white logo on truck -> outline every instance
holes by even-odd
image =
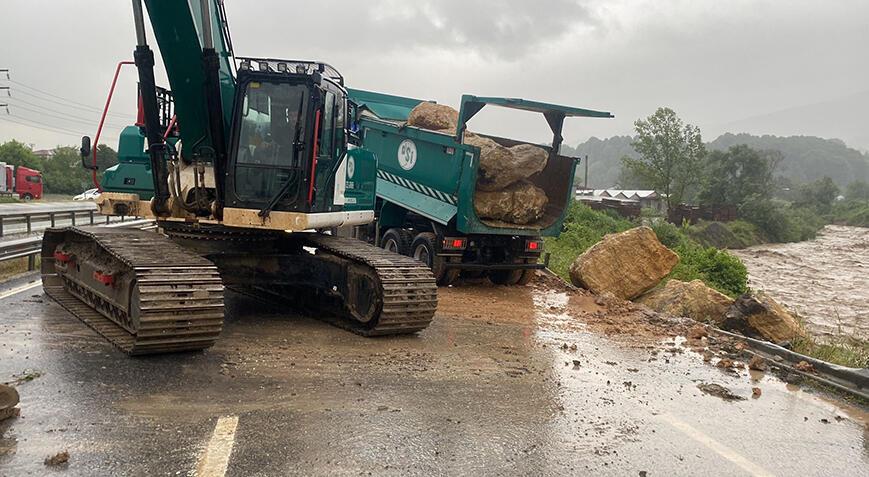
[[[417,158],[417,149],[414,142],[409,139],[405,139],[400,144],[398,150],[397,157],[400,167],[405,170],[411,170],[415,165]]]

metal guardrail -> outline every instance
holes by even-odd
[[[35,258],[41,252],[42,244],[42,236],[37,236],[0,242],[0,262],[26,257],[28,258],[28,270],[35,270]],[[122,227],[148,229],[157,227],[153,220],[145,219],[138,219],[121,222],[117,222],[105,225],[105,227],[116,228]]]
[[[48,222],[51,227],[55,227],[58,220],[69,220],[73,226],[77,224],[77,220],[83,220],[90,225],[96,225],[96,218],[100,215],[96,209],[68,208],[67,209],[49,210],[41,210],[29,212],[21,212],[9,214],[0,214],[0,237],[4,236],[6,226],[14,224],[25,224],[27,234],[33,232],[33,224],[39,222]],[[105,224],[110,223],[110,216],[105,216]],[[121,221],[125,221],[122,216]]]

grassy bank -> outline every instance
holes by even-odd
[[[711,287],[733,297],[737,296],[747,291],[747,271],[739,259],[722,250],[703,245],[692,237],[687,228],[678,227],[659,220],[652,225],[660,241],[680,255],[680,262],[666,279],[673,278],[687,281],[699,279]],[[547,250],[551,253],[550,269],[569,281],[569,267],[575,258],[602,239],[604,235],[623,231],[640,225],[639,221],[635,222],[606,212],[594,211],[587,206],[577,202],[571,206],[565,224],[565,228],[560,237],[547,239]]]

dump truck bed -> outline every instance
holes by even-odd
[[[480,153],[479,148],[461,143],[458,139],[463,131],[464,121],[460,121],[457,131],[436,131],[410,126],[406,123],[410,113],[422,100],[351,89],[350,98],[358,108],[358,131],[365,148],[373,152],[378,158],[377,194],[379,198],[399,205],[415,213],[443,225],[453,222],[460,233],[469,234],[535,236],[554,236],[560,233],[567,207],[572,199],[572,188],[577,159],[552,153],[552,147],[535,144],[549,153],[549,159],[544,170],[528,179],[545,190],[550,200],[544,214],[539,220],[525,225],[482,219],[477,215],[474,205]],[[500,100],[508,107],[531,108],[540,112],[567,108],[508,98],[480,98],[464,95],[462,113],[469,119],[477,110],[474,100],[483,99],[487,105]],[[486,136],[507,148],[523,142],[492,136]],[[569,116],[581,110],[565,112]]]

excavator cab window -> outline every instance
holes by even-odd
[[[296,191],[303,181],[305,165],[303,159],[309,149],[306,145],[308,104],[310,95],[308,85],[279,82],[252,81],[247,84],[242,100],[241,115],[239,122],[234,178],[235,193],[241,201],[258,202],[272,198],[286,186],[288,181],[294,183],[295,187],[291,184],[285,197],[289,199],[296,197]]]

